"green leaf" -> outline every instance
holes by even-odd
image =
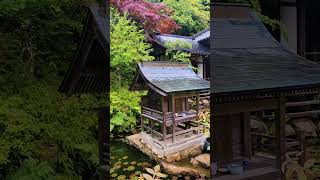
[[[150,174],[154,175],[155,173],[155,171],[153,169],[149,168],[145,168],[146,171]]]
[[[163,178],[167,178],[167,175],[163,174],[164,173],[157,172],[155,175],[158,177]]]
[[[156,165],[154,168],[154,171],[155,173],[160,172],[160,168],[161,170],[160,165]]]
[[[142,173],[144,174],[142,174],[145,179],[148,180],[153,180],[152,176],[151,176],[148,174]]]

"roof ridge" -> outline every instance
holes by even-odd
[[[191,36],[193,39],[197,38],[198,37],[205,33],[205,32],[210,31],[210,24],[208,27],[198,32]]]

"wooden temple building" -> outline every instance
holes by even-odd
[[[247,179],[280,179],[280,168],[285,159],[286,152],[293,145],[286,136],[285,126],[287,118],[296,117],[319,113],[319,110],[309,110],[301,112],[289,113],[288,106],[305,106],[319,103],[314,99],[306,101],[289,102],[293,99],[303,99],[307,97],[318,95],[320,90],[320,65],[299,56],[282,45],[273,37],[249,6],[238,4],[231,4],[213,3],[211,8],[210,65],[211,81],[210,85],[211,105],[211,133],[212,155],[211,159],[213,178],[220,180]],[[270,110],[275,113],[274,124],[273,146],[270,156],[257,156],[255,151],[254,140],[260,134],[252,134],[250,126],[250,114],[259,111]],[[243,163],[244,159],[248,164],[243,175],[225,175],[216,170],[234,163]],[[298,141],[293,143],[301,148],[303,142]]]
[[[189,43],[191,46],[191,48],[182,47],[178,47],[175,49],[182,51],[187,52],[191,54],[191,62],[194,67],[196,67],[196,71],[199,76],[204,79],[209,80],[210,78],[210,67],[209,63],[210,45],[210,28],[207,28],[191,36],[185,36],[169,34],[157,34],[153,36],[153,41],[151,42],[153,46],[154,50],[151,54],[156,58],[155,61],[169,61],[165,55],[166,49],[166,43],[179,41]]]
[[[143,140],[158,154],[165,156],[187,149],[194,146],[203,145],[205,138],[202,132],[201,127],[197,121],[198,120],[199,104],[199,93],[204,90],[209,90],[209,81],[200,78],[187,63],[177,63],[162,61],[154,61],[152,62],[142,62],[138,64],[138,72],[134,83],[131,90],[148,90],[148,92],[141,100],[141,135]]]

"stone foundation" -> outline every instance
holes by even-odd
[[[148,156],[157,161],[160,162],[164,161],[165,162],[170,163],[194,157],[202,153],[202,150],[204,142],[202,141],[198,141],[198,142],[194,144],[190,144],[190,146],[182,150],[179,150],[179,148],[171,147],[172,149],[171,151],[167,151],[171,153],[166,153],[159,151],[159,149],[153,147],[153,145],[148,143],[143,140],[142,135],[140,132],[139,134],[135,134],[127,137],[126,139],[128,144],[135,147]]]

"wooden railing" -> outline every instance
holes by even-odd
[[[270,152],[275,152],[275,150],[279,147],[277,147],[275,142],[276,138],[275,136],[271,135],[256,133],[252,132],[251,135],[253,152],[268,149],[272,151]],[[304,131],[298,130],[297,133],[297,138],[293,139],[294,138],[286,138],[286,145],[287,153],[291,154],[290,153],[289,151],[294,152],[292,153],[300,152],[304,152],[305,150],[306,145],[305,142],[305,136],[303,132]],[[262,138],[268,139],[273,142],[272,143],[271,145],[259,144],[258,139],[259,137]],[[302,165],[304,162],[304,154],[302,154],[301,161]]]
[[[195,131],[197,135],[198,134],[202,132],[199,125],[195,127],[193,126],[187,129],[176,128],[182,123],[194,120],[196,120],[198,116],[196,112],[192,111],[185,112],[181,113],[178,114],[181,116],[177,116],[170,112],[165,112],[165,113],[149,108],[145,107],[141,107],[141,130],[148,134],[149,132],[151,136],[152,137],[163,142],[169,142],[169,139],[172,139],[173,144],[177,138],[188,134],[194,134]],[[154,122],[157,122],[162,123],[160,132],[154,129]],[[170,132],[170,128],[171,126],[171,132],[166,133],[168,126]],[[147,125],[145,119],[149,120]],[[172,128],[175,128],[174,131]]]

